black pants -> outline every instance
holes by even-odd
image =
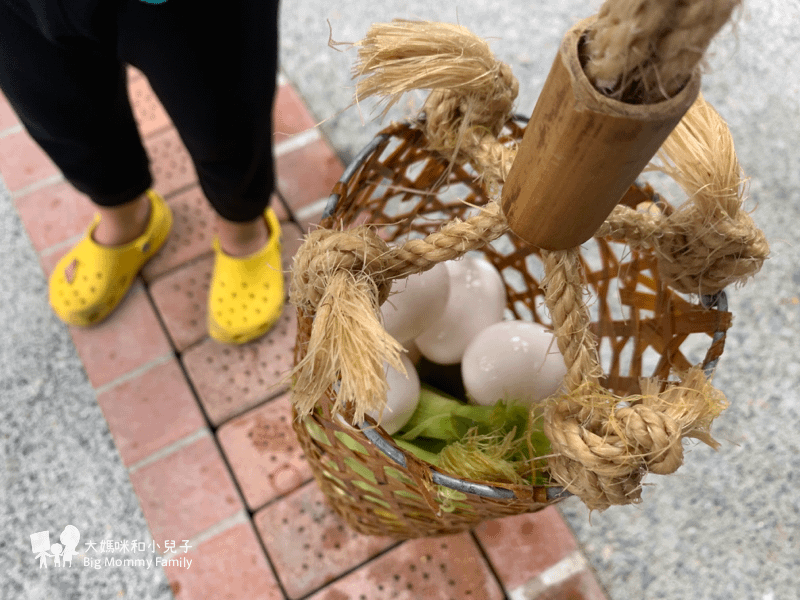
[[[139,0],[0,0],[0,86],[28,132],[62,171],[69,182],[100,206],[115,206],[134,199],[153,184],[147,160],[127,96],[126,63],[143,71],[176,127],[193,160],[204,193],[221,217],[238,222],[253,220],[265,210],[275,183],[272,149],[272,109],[276,87],[278,40],[278,0],[226,0],[219,2],[172,0],[153,5]]]

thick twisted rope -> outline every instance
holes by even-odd
[[[740,5],[741,0],[606,0],[598,15],[598,20],[587,34],[585,42],[586,73],[596,88],[608,96],[627,102],[650,104],[675,96],[685,84],[702,59],[707,48],[714,36],[730,19],[734,9]]]
[[[600,367],[596,339],[589,329],[591,318],[583,298],[585,290],[579,259],[580,253],[579,248],[561,251],[542,251],[545,270],[545,277],[543,283],[546,304],[550,313],[559,348],[568,370],[564,380],[565,387],[569,390],[576,390],[585,382],[596,384],[603,373]]]
[[[638,212],[623,206],[617,206],[596,235],[625,241],[634,246],[653,248],[657,257],[661,276],[677,291],[702,295],[715,293],[732,284],[741,284],[758,272],[769,254],[769,246],[763,233],[755,224],[751,216],[742,209],[745,179],[737,159],[730,132],[722,117],[700,96],[658,152],[660,163],[648,169],[665,172],[678,182],[687,194],[688,200],[670,215]]]
[[[716,448],[716,443],[708,434],[709,423],[726,406],[724,396],[712,387],[698,368],[684,374],[682,382],[658,393],[656,382],[645,382],[643,396],[625,399],[627,404],[617,407],[619,401],[599,385],[595,342],[588,330],[589,313],[581,298],[583,288],[577,249],[544,253],[546,298],[568,371],[564,384],[569,392],[546,406],[544,428],[556,454],[547,464],[552,477],[594,509],[639,501],[642,477],[648,472],[670,474],[683,463],[682,438],[693,435]],[[662,165],[652,167],[673,176],[685,190],[690,200],[670,215],[617,206],[596,235],[628,242],[632,246],[654,249],[662,277],[677,291],[710,295],[733,283],[741,283],[758,271],[769,252],[767,242],[748,214],[742,210],[743,178],[727,125],[701,96],[664,144],[659,154]]]
[[[486,42],[463,27],[449,24],[396,20],[390,23],[374,25],[359,44],[359,60],[354,68],[354,77],[360,78],[357,88],[357,97],[362,100],[374,95],[383,96],[387,109],[396,103],[402,94],[414,89],[431,89],[422,111],[426,117],[422,121],[429,147],[456,164],[468,162],[475,167],[490,192],[501,186],[516,155],[516,147],[498,143],[497,137],[510,117],[519,89],[518,82],[510,67],[495,58]]]
[[[543,429],[558,453],[547,462],[551,476],[581,498],[590,509],[602,510],[611,505],[632,503],[640,500],[641,480],[646,473],[671,474],[683,463],[682,438],[694,437],[715,448],[719,446],[708,433],[711,423],[727,406],[726,398],[709,383],[701,369],[693,367],[678,384],[670,384],[665,391],[659,393],[659,381],[643,380],[643,395],[627,397],[622,401],[597,385],[587,382],[569,394],[553,399],[548,405]]]
[[[518,82],[508,65],[495,61],[498,66],[495,77],[485,91],[466,94],[457,90],[443,89],[432,90],[425,103],[425,131],[429,147],[458,164],[468,162],[482,175],[487,190],[490,194],[495,193],[505,180],[517,153],[516,146],[509,147],[499,143],[497,137],[510,117],[518,91]]]
[[[548,469],[553,479],[583,500],[590,509],[604,509],[611,505],[636,502],[640,498],[641,480],[646,473],[668,474],[674,472],[683,462],[682,438],[689,436],[697,437],[716,448],[716,442],[707,434],[711,422],[725,407],[725,397],[711,386],[701,369],[695,368],[684,375],[681,384],[671,384],[660,394],[657,381],[643,381],[643,396],[628,396],[623,403],[598,383],[602,373],[597,354],[597,342],[589,330],[590,314],[582,297],[585,291],[581,274],[578,249],[542,253],[545,266],[545,301],[550,312],[559,347],[568,369],[563,383],[567,393],[547,401],[544,413],[544,431],[550,441],[554,454],[548,461]]]

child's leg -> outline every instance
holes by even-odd
[[[263,229],[263,215],[274,186],[272,143],[272,108],[276,86],[278,42],[278,0],[230,0],[222,6],[218,4],[168,2],[160,5],[152,5],[136,0],[129,0],[119,15],[119,45],[121,58],[142,70],[171,117],[193,159],[203,191],[220,217],[234,224],[253,224]]]
[[[209,297],[208,322],[210,335],[221,342],[242,343],[264,334],[279,318],[286,297],[281,269],[279,225],[272,210],[265,213],[274,185],[272,146],[272,111],[277,75],[278,0],[232,0],[219,4],[168,2],[158,5],[129,0],[119,15],[120,56],[144,72],[171,117],[193,159],[203,191],[218,215],[214,270]]]
[[[127,96],[125,67],[117,60],[113,43],[103,43],[74,35],[61,37],[57,40],[48,38],[31,15],[19,15],[0,1],[0,86],[31,136],[41,146],[72,184],[100,206],[114,207],[136,200],[151,184],[147,157],[140,140]]]
[[[91,225],[88,235],[65,255],[54,268],[49,280],[50,304],[60,318],[70,325],[87,326],[103,320],[121,301],[144,263],[152,257],[165,241],[171,225],[171,213],[162,198],[147,190],[152,183],[147,156],[141,142],[128,99],[125,66],[117,59],[114,33],[115,12],[100,11],[87,13],[84,20],[74,24],[56,9],[65,5],[46,2],[19,5],[13,11],[0,1],[0,85],[28,131],[77,189],[87,194],[98,207],[100,219]],[[88,24],[96,25],[96,32],[83,27]],[[43,12],[37,16],[32,14],[33,7]]]

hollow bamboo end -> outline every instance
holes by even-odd
[[[695,100],[700,90],[700,76],[696,72],[676,96],[665,101],[649,105],[628,104],[606,97],[594,88],[582,69],[580,57],[581,39],[596,17],[577,23],[565,36],[537,103],[503,190],[502,205],[510,227],[518,236],[534,246],[554,250],[576,247],[592,237]]]

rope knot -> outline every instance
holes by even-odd
[[[519,90],[519,85],[509,66],[496,60],[492,68],[493,77],[480,89],[435,89],[429,95],[424,105],[425,119],[425,131],[429,147],[456,163],[470,162],[493,181],[503,181],[516,153],[516,148],[507,148],[498,143],[497,138],[512,114],[513,106]]]
[[[496,59],[487,43],[463,27],[450,24],[396,20],[390,23],[373,25],[364,40],[359,43],[359,60],[354,69],[354,76],[361,77],[357,87],[357,98],[362,100],[375,94],[386,98],[387,109],[397,102],[402,93],[415,89],[432,89],[423,107],[429,148],[458,163],[472,162],[481,174],[485,173],[493,182],[498,180],[498,160],[509,169],[513,158],[508,147],[502,152],[496,139],[509,119],[519,90],[518,82],[509,66]]]
[[[356,278],[360,278],[375,286],[376,300],[379,307],[388,297],[392,281],[384,276],[387,259],[390,249],[388,244],[380,238],[373,228],[366,226],[361,226],[350,230],[337,231],[320,228],[308,234],[305,241],[296,254],[293,261],[290,301],[312,315],[321,302],[334,275],[338,273],[347,273]]]
[[[302,311],[314,317],[314,323],[307,347],[300,350],[306,354],[297,364],[293,372],[293,402],[299,415],[304,416],[311,412],[319,399],[326,393],[334,399],[332,414],[337,414],[345,405],[354,404],[356,422],[362,422],[367,411],[381,411],[385,405],[388,387],[384,373],[386,363],[405,375],[405,370],[400,359],[401,345],[383,329],[378,306],[388,297],[392,281],[384,275],[390,254],[388,245],[369,227],[361,226],[348,231],[317,230],[309,234],[294,259],[291,301]],[[339,382],[339,391],[333,395],[332,386]]]
[[[574,397],[560,400],[550,413],[549,418],[553,449],[564,457],[581,463],[583,467],[600,477],[628,479],[638,473],[653,472],[659,474],[668,474],[673,472],[682,464],[683,454],[681,442],[682,430],[677,421],[667,413],[645,402],[617,407],[617,399],[603,390],[588,391],[585,387],[579,400]]]
[[[647,471],[664,475],[672,473],[683,463],[683,451],[681,441],[681,429],[674,419],[643,404],[616,409],[614,417],[618,422],[623,433],[621,438],[627,443],[630,455],[643,462]],[[616,435],[609,431],[608,436]]]
[[[755,225],[751,216],[742,210],[737,210],[733,217],[719,207],[714,210],[694,202],[689,202],[664,220],[664,230],[655,240],[654,248],[659,261],[659,272],[678,291],[684,293],[713,294],[732,284],[739,284],[756,274],[769,254],[769,247],[763,232]]]
[[[611,505],[635,502],[640,498],[642,477],[649,472],[665,475],[675,472],[683,462],[682,438],[694,437],[713,447],[718,445],[708,433],[711,422],[728,406],[724,396],[712,386],[700,368],[695,367],[686,373],[680,383],[670,383],[663,391],[659,391],[660,384],[654,379],[642,379],[642,395],[627,397],[624,402],[594,382],[587,382],[565,395],[553,399],[545,407],[544,432],[550,440],[554,455],[549,461],[549,470],[555,480],[582,499],[590,509],[602,510]]]
[[[658,161],[645,169],[660,171],[672,177],[686,192],[688,200],[670,214],[644,213],[635,211],[625,206],[617,206],[595,235],[610,236],[638,246],[653,249],[658,259],[660,275],[678,292],[693,294],[715,294],[730,284],[741,284],[758,272],[769,253],[769,246],[763,233],[743,207],[745,180],[736,156],[731,135],[726,123],[701,94],[658,151]]]

